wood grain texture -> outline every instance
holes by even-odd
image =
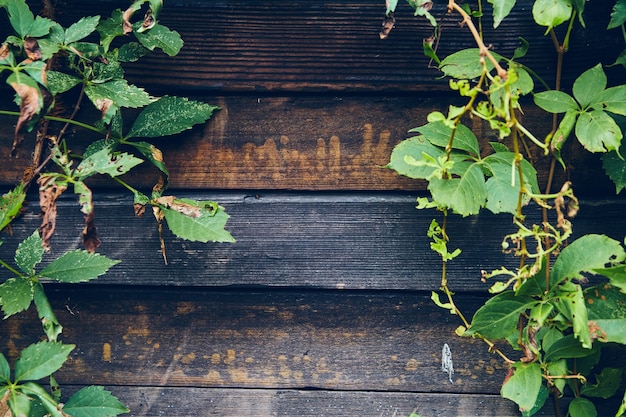
[[[99,251],[122,262],[99,281],[106,284],[198,286],[223,286],[227,285],[322,288],[436,290],[440,284],[440,259],[430,249],[426,232],[431,221],[438,213],[415,210],[415,195],[403,194],[341,193],[223,193],[181,194],[196,199],[214,199],[221,203],[231,215],[227,228],[238,241],[233,244],[192,243],[176,239],[168,231],[165,235],[169,265],[165,266],[161,257],[156,223],[149,213],[142,218],[134,218],[131,197],[113,194],[99,197],[94,201],[97,227],[103,243]],[[450,248],[459,247],[464,253],[448,264],[449,284],[456,291],[486,291],[487,285],[480,281],[481,270],[496,269],[503,265],[515,267],[517,259],[500,252],[502,237],[514,230],[507,217],[484,214],[473,218],[449,217]],[[625,201],[582,201],[579,215],[573,220],[575,237],[586,233],[604,233],[620,241],[626,234],[624,219]],[[83,216],[73,195],[67,195],[59,204],[58,231],[52,241],[53,250],[47,257],[57,256],[80,245]],[[10,259],[19,239],[29,235],[39,224],[37,202],[30,205],[31,212],[13,225],[13,236],[3,236],[4,244],[0,248],[3,259]],[[538,209],[528,208],[528,224],[541,222]],[[601,210],[602,220],[595,217]]]
[[[408,130],[426,124],[427,114],[436,108],[443,108],[458,101],[452,96],[379,97],[371,96],[309,96],[295,97],[262,97],[250,96],[206,97],[201,100],[223,107],[209,122],[183,134],[153,141],[162,151],[170,173],[171,188],[180,189],[323,190],[425,190],[425,181],[411,180],[384,168],[395,145],[414,134]],[[572,181],[579,196],[613,195],[615,187],[602,170],[599,155],[589,154],[572,137],[562,152],[569,164],[569,172],[557,168],[554,183],[558,189],[568,179]],[[33,135],[28,135],[15,158],[7,158],[0,168],[0,184],[9,185],[16,183],[29,163],[34,142]],[[540,137],[550,131],[551,117],[527,103],[524,107],[526,115],[520,117],[525,126]],[[152,188],[159,174],[146,163],[125,179],[136,187]],[[15,118],[0,116],[0,156],[8,156],[11,148]],[[499,140],[489,128],[473,119],[467,122],[478,137],[484,154],[491,152],[489,142]],[[82,130],[73,130],[67,138],[69,146],[76,151],[83,149],[89,139],[99,139]],[[549,159],[536,151],[531,156],[535,161],[541,186],[547,182]],[[90,182],[99,186],[112,186],[109,178]],[[79,120],[94,120],[88,112]]]
[[[207,416],[234,417],[291,417],[295,416],[310,417],[408,417],[410,413],[417,412],[422,417],[518,417],[519,413],[513,403],[495,395],[467,394],[462,395],[450,394],[384,392],[335,391],[315,390],[282,390],[146,387],[115,387],[106,387],[121,399],[131,410],[129,417],[157,417],[165,414],[170,417]],[[545,407],[534,416],[541,417],[554,417],[554,411],[549,407]],[[615,409],[599,403],[600,412],[607,410],[605,416]],[[568,400],[563,400],[563,404],[567,404]]]
[[[413,10],[404,2],[400,2],[396,11],[397,23],[389,38],[382,42],[378,37],[385,10],[385,2],[381,0],[349,1],[307,1],[182,0],[165,3],[161,19],[163,24],[180,33],[186,44],[179,55],[173,58],[160,54],[148,57],[128,67],[128,74],[137,84],[169,89],[174,88],[189,91],[240,91],[251,92],[302,91],[422,91],[447,88],[447,80],[437,79],[439,72],[429,67],[428,59],[422,54],[422,39],[431,36],[432,30],[426,19],[413,17]],[[520,36],[528,40],[531,46],[529,53],[522,61],[550,82],[557,59],[551,39],[544,35],[544,29],[533,24],[530,0],[520,0],[512,13],[504,22],[499,32],[493,33],[491,19],[484,19],[485,39],[501,55],[510,57],[518,46]],[[611,64],[623,48],[623,41],[616,31],[605,31],[612,4],[605,0],[585,9],[586,30],[577,25],[569,48],[586,52],[566,55],[564,83],[570,82],[573,75],[593,66],[602,58]],[[441,21],[442,37],[438,52],[442,58],[461,48],[474,46],[468,30],[459,26],[459,17],[445,15],[446,2],[435,2],[432,12]],[[126,3],[115,0],[99,1],[71,0],[57,3],[56,12],[60,20],[67,25],[88,13],[108,16],[112,9],[126,7]]]

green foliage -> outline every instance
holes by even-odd
[[[578,201],[568,181],[557,192],[541,193],[529,143],[567,167],[560,152],[571,133],[587,151],[603,153],[603,167],[619,193],[626,185],[626,165],[621,151],[626,110],[626,84],[610,85],[601,63],[581,73],[565,91],[536,89],[534,82],[535,72],[514,61],[524,57],[529,46],[526,42],[508,59],[490,50],[483,40],[481,31],[482,5],[476,11],[450,0],[448,10],[459,14],[469,30],[477,47],[458,50],[439,61],[439,69],[465,104],[431,112],[426,124],[410,131],[419,134],[403,141],[393,149],[388,167],[407,177],[426,181],[430,197],[419,197],[417,209],[435,209],[443,213],[443,227],[434,219],[427,233],[433,250],[442,258],[441,292],[448,298],[444,301],[436,291],[430,297],[436,305],[458,316],[462,322],[455,332],[460,336],[480,338],[510,366],[501,389],[501,396],[516,402],[522,416],[532,416],[542,408],[550,394],[560,397],[568,390],[576,397],[569,404],[568,417],[594,416],[598,413],[590,398],[626,397],[623,384],[623,364],[600,360],[607,345],[626,345],[626,251],[620,242],[604,235],[588,234],[572,240],[572,219],[578,211]],[[445,266],[460,253],[460,249],[449,253],[446,220],[451,213],[466,216],[478,214],[483,208],[495,213],[512,213],[515,231],[503,237],[502,251],[520,258],[516,269],[501,268],[482,272],[484,281],[493,280],[489,291],[493,294],[469,321],[464,317],[448,286]],[[556,43],[558,53],[568,52],[571,34],[578,28],[586,28],[583,17],[585,2],[581,0],[534,0],[532,10],[535,23],[544,28]],[[522,96],[532,94],[535,105],[556,117],[553,129],[542,141],[519,121]],[[476,136],[464,124],[469,117],[485,121],[501,141],[491,144],[491,149],[482,149]],[[500,28],[516,5],[516,0],[487,0],[492,6],[493,28]],[[606,30],[621,29],[626,44],[626,0],[616,0]],[[544,211],[542,224],[526,224],[525,209],[532,202]],[[517,354],[513,360],[495,346],[497,340],[505,341]],[[626,52],[622,52],[614,64],[626,65]],[[626,415],[626,402],[623,402],[615,417]],[[553,30],[559,25],[568,26],[562,33]],[[599,275],[591,286],[587,281],[591,275]],[[434,50],[425,52],[430,59],[437,55]]]
[[[139,215],[150,205],[160,228],[164,219],[175,235],[184,239],[203,242],[235,242],[225,226],[229,216],[216,202],[181,199],[166,194],[169,176],[161,151],[150,142],[137,140],[171,136],[205,123],[219,107],[181,97],[155,97],[125,79],[123,63],[135,61],[157,49],[171,56],[178,54],[184,44],[179,34],[160,24],[158,20],[163,4],[162,0],[135,0],[126,11],[114,10],[109,18],[86,16],[65,28],[48,16],[34,16],[25,0],[0,0],[0,13],[6,13],[12,32],[0,45],[0,75],[15,92],[14,102],[20,109],[0,110],[0,114],[16,116],[13,152],[21,145],[24,132],[37,129],[37,136],[49,142],[40,149],[49,150],[49,156],[36,150],[33,160],[44,160],[44,164],[36,169],[37,178],[28,178],[0,198],[0,230],[8,226],[22,211],[27,189],[35,179],[39,187],[40,207],[43,214],[41,232],[36,231],[18,245],[12,266],[3,259],[0,263],[11,274],[0,286],[0,303],[5,319],[35,306],[46,339],[24,349],[13,366],[13,376],[8,359],[0,353],[0,397],[13,416],[97,417],[114,416],[129,411],[117,398],[99,386],[84,387],[63,403],[53,374],[63,366],[74,346],[58,341],[63,330],[46,296],[42,282],[78,283],[94,280],[119,263],[95,252],[99,245],[92,191],[87,184],[93,176],[106,176],[128,189],[135,197],[135,210]],[[76,195],[85,220],[82,238],[85,249],[70,250],[40,267],[55,231],[57,211],[56,200],[69,188]],[[126,182],[132,170],[146,160],[159,171],[151,197],[146,196]],[[70,124],[96,135],[82,155],[71,150],[72,145],[64,135]],[[68,103],[67,97],[79,97],[73,106],[75,110],[87,103],[99,117],[92,123],[75,120],[76,111],[68,111],[55,104],[62,102]],[[133,120],[125,123],[126,109],[138,109]],[[131,21],[135,12],[148,9],[143,20]],[[53,131],[46,119],[63,123],[58,131]],[[49,379],[50,393],[38,382],[45,378]],[[124,125],[130,127],[124,135]]]

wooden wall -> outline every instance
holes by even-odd
[[[455,101],[421,53],[421,40],[430,34],[427,24],[412,17],[409,5],[399,5],[397,26],[385,42],[378,38],[385,2],[307,1],[178,0],[165,2],[162,23],[180,32],[186,43],[179,57],[154,56],[127,68],[130,79],[156,94],[184,95],[223,107],[210,122],[184,134],[158,141],[171,174],[173,194],[218,200],[232,216],[228,224],[237,244],[199,244],[182,241],[165,232],[169,265],[163,265],[156,227],[150,217],[134,218],[131,196],[99,179],[95,207],[103,254],[124,261],[95,284],[46,287],[65,329],[63,341],[78,344],[70,362],[56,378],[70,391],[88,383],[106,385],[139,416],[406,416],[414,410],[423,416],[516,416],[515,406],[498,395],[506,370],[504,364],[477,341],[455,337],[458,320],[430,302],[430,292],[440,286],[439,260],[430,251],[425,234],[433,214],[415,210],[415,198],[424,192],[424,183],[404,179],[383,168],[394,145],[408,136],[407,130],[425,123],[428,112]],[[451,241],[465,252],[448,266],[452,289],[457,291],[461,306],[470,316],[487,294],[479,271],[515,262],[498,252],[501,236],[510,230],[500,217],[485,214],[473,219],[451,219]],[[604,233],[621,240],[626,233],[625,201],[614,198],[614,187],[604,176],[598,159],[573,146],[566,150],[571,160],[570,172],[557,172],[557,185],[570,178],[583,202],[574,226],[577,235],[587,232]],[[537,29],[528,30],[529,9],[509,17],[511,36],[490,39],[497,51],[509,55],[523,35],[533,46],[526,62],[550,81],[554,65],[550,41]],[[604,33],[591,7],[587,30],[574,38],[575,45],[590,45],[589,53],[567,56],[569,64],[584,69],[597,64],[597,55],[619,50],[619,37]],[[14,119],[2,117],[0,121],[0,184],[7,189],[18,180],[28,163],[33,137],[27,138],[15,159],[6,160],[11,144]],[[19,349],[36,340],[40,332],[35,315],[14,317],[1,323],[0,348],[14,360]],[[59,226],[50,257],[78,246],[82,218],[73,195],[60,201]],[[125,2],[69,0],[57,3],[57,15],[67,24],[86,14],[105,14]],[[13,226],[13,236],[2,235],[1,257],[9,260],[18,241],[38,227],[36,196],[31,197],[28,213]],[[469,42],[453,17],[445,17],[441,55]],[[549,132],[551,120],[525,102],[525,122],[538,132]],[[440,367],[443,343],[450,345],[456,371],[451,382]],[[127,180],[148,190],[156,180],[156,172],[146,168]],[[85,145],[86,132],[74,131],[69,142],[77,150]],[[495,139],[483,125],[471,125],[484,144]],[[545,184],[548,161],[537,155],[541,184]],[[3,108],[11,105],[9,90],[1,90]],[[531,207],[528,218],[539,222],[539,212]],[[435,4],[435,15],[443,16],[443,5]],[[594,216],[600,208],[607,215],[599,220]],[[625,77],[615,68],[609,77]],[[555,415],[548,406],[540,415]]]

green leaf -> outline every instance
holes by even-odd
[[[607,29],[617,28],[623,25],[626,21],[626,0],[617,0],[614,6],[612,11],[610,20],[607,26]]]
[[[595,397],[607,399],[613,396],[617,391],[620,386],[623,370],[620,368],[605,367],[600,373],[595,375],[596,383],[594,384],[588,383],[582,386],[580,394],[589,397]]]
[[[514,214],[517,209],[517,204],[520,188],[519,172],[515,160],[515,154],[507,151],[489,155],[480,162],[490,171],[491,175],[486,184],[488,194],[486,208],[495,213],[499,213],[504,212]],[[537,173],[533,166],[526,160],[521,160],[520,162],[524,178],[525,188],[531,192],[538,192]],[[528,197],[522,203],[527,203]]]
[[[568,410],[568,415],[571,417],[597,417],[597,411],[594,404],[590,400],[581,397],[577,397],[572,400],[569,405]]]
[[[83,17],[77,22],[71,25],[65,32],[65,45],[73,43],[83,39],[88,36],[95,31],[100,19],[100,16],[93,16],[89,17]]]
[[[626,68],[626,49],[625,49],[621,51],[621,52],[613,63],[606,66],[610,67],[618,65],[621,65]]]
[[[9,364],[5,356],[1,353],[0,354],[0,382],[3,386],[6,383],[10,382],[11,377]]]
[[[177,236],[184,239],[192,241],[197,241],[205,243],[210,241],[217,242],[233,242],[235,241],[231,234],[227,231],[224,228],[229,216],[222,207],[212,202],[193,201],[186,199],[178,199],[166,205],[160,205],[170,230]]]
[[[191,128],[195,125],[206,122],[219,107],[207,104],[202,102],[189,100],[185,98],[165,96],[145,108],[137,117],[128,133],[127,137],[158,137],[171,135],[179,133]]]
[[[597,65],[581,74],[574,82],[572,91],[575,99],[576,99],[583,109],[590,105],[592,103],[596,101],[596,97],[606,88],[607,82],[607,78],[602,68],[602,64],[597,64]]]
[[[398,174],[415,179],[424,179],[428,178],[432,175],[436,168],[431,166],[412,164],[407,162],[407,156],[421,161],[423,155],[427,155],[432,158],[437,159],[446,154],[443,150],[433,145],[426,140],[424,136],[416,136],[405,140],[396,145],[392,152],[389,164],[385,167],[395,170]]]
[[[576,136],[581,144],[590,152],[605,152],[619,149],[623,135],[621,130],[613,118],[605,112],[601,110],[593,110],[590,112],[584,112],[578,117],[575,128]]]
[[[431,144],[445,148],[448,144],[452,135],[453,131],[450,127],[446,126],[443,121],[429,123],[423,126],[413,129],[410,132],[416,131],[422,134]],[[478,140],[473,132],[466,125],[458,124],[454,132],[454,138],[452,142],[452,149],[457,149],[465,151],[475,157],[480,157],[480,150]]]
[[[592,272],[596,269],[603,268],[606,264],[623,262],[626,258],[626,253],[619,242],[604,235],[590,234],[581,237],[577,239],[562,250],[555,262],[550,277],[551,288],[566,278],[581,278],[581,272]]]
[[[16,416],[26,416],[30,414],[31,406],[31,400],[28,396],[21,392],[17,390],[11,390],[10,395],[7,402],[11,411],[11,415]]]
[[[569,110],[579,110],[579,105],[571,96],[561,91],[551,90],[534,94],[533,98],[535,104],[544,110],[551,113],[563,113]]]
[[[588,312],[586,308],[581,286],[570,283],[562,288],[552,288],[552,292],[556,294],[552,302],[556,309],[571,323],[573,330],[575,336],[579,339],[582,346],[589,349],[592,347],[591,333],[588,324]]]
[[[17,265],[23,272],[29,276],[33,276],[35,271],[34,269],[37,264],[42,261],[44,252],[42,240],[37,229],[33,234],[19,244],[15,254],[15,261]]]
[[[387,8],[386,9],[386,15],[389,15],[389,13],[393,13],[395,10],[397,6],[398,0],[387,0],[386,3]]]
[[[114,177],[124,174],[143,162],[143,160],[127,153],[112,153],[110,146],[94,153],[87,158],[83,159],[75,171],[78,179],[82,181],[86,178],[95,174],[105,174]]]
[[[626,188],[626,161],[620,157],[621,152],[623,152],[623,142],[620,148],[620,154],[614,151],[603,154],[601,159],[603,168],[608,177],[613,181],[616,187],[616,194],[620,193],[622,189]]]
[[[536,0],[533,5],[532,11],[534,20],[538,25],[547,27],[547,30],[557,26],[570,19],[573,8],[570,0]]]
[[[20,381],[35,381],[48,376],[60,369],[67,359],[69,353],[73,350],[75,346],[70,344],[65,344],[43,341],[29,346],[23,350],[15,364],[15,382]]]
[[[28,35],[31,27],[34,23],[35,18],[25,1],[7,1],[4,5],[7,11],[10,23],[17,34],[23,39]]]
[[[40,401],[36,401],[31,404],[31,417],[37,416],[64,417],[68,416],[62,412],[58,403],[42,386],[33,382],[27,382],[20,385],[20,389],[22,392],[30,397],[35,397]],[[36,414],[32,414],[34,410]]]
[[[22,278],[10,278],[0,285],[0,301],[5,319],[15,314],[28,309],[33,299],[33,286],[32,281]]]
[[[493,27],[497,28],[503,19],[507,17],[514,6],[517,0],[487,0],[493,7],[493,14],[494,22]]]
[[[439,68],[447,76],[460,79],[470,79],[479,77],[482,73],[483,69],[483,65],[482,61],[484,61],[488,71],[493,70],[493,65],[490,60],[485,59],[481,59],[481,54],[479,48],[470,48],[466,49],[463,49],[448,56],[442,60]],[[495,59],[499,61],[503,59],[501,55],[491,52]]]
[[[183,41],[178,32],[169,30],[167,27],[157,24],[152,29],[141,33],[136,30],[134,32],[139,42],[146,48],[151,51],[152,51],[156,48],[162,49],[164,53],[170,56],[174,56],[178,54],[183,45]],[[137,23],[135,27],[137,28],[141,26],[141,23]]]
[[[80,79],[62,72],[55,71],[47,71],[48,90],[54,95],[68,91],[74,87],[82,82]]]
[[[521,412],[522,417],[530,417],[534,415],[544,406],[546,401],[550,396],[550,392],[543,383],[540,388],[538,396],[534,406],[530,410]],[[555,383],[556,384],[558,383],[558,379]]]
[[[134,62],[138,60],[144,56],[150,53],[150,51],[142,45],[136,42],[130,42],[121,46],[120,47],[118,53],[118,60],[121,62]]]
[[[504,383],[501,389],[501,393],[502,397],[514,401],[519,407],[520,411],[527,411],[533,409],[539,398],[542,382],[542,372],[538,363],[531,363],[527,364],[519,362],[513,365],[514,371],[513,375]]]
[[[598,339],[604,342],[613,342],[626,344],[626,295],[615,287],[605,284],[586,289],[584,295],[591,327]]]
[[[152,144],[145,142],[141,141],[139,142],[127,142],[127,144],[134,147],[146,158],[167,177],[169,177],[169,173],[165,164],[163,158],[162,152]]]
[[[602,91],[596,96],[592,105],[597,108],[613,113],[626,116],[626,85],[619,85],[621,86],[612,87]]]
[[[34,295],[33,299],[38,313],[38,316],[42,324],[45,333],[49,341],[56,342],[58,335],[61,334],[63,327],[58,321],[46,296],[41,283],[37,281],[34,285]]]
[[[609,278],[611,285],[619,289],[626,294],[626,265],[621,264],[619,265],[613,266],[605,268],[598,268],[593,270],[593,272],[604,276]]]
[[[63,408],[64,412],[69,414],[73,417],[103,417],[116,416],[130,411],[114,396],[111,393],[100,386],[89,386],[83,388],[74,394],[65,404]]]
[[[26,196],[26,194],[23,189],[23,185],[21,183],[12,190],[4,194],[0,198],[0,230],[4,229],[19,213],[21,209]]]
[[[519,320],[520,314],[533,306],[536,302],[532,297],[522,296],[517,296],[511,291],[506,291],[491,298],[480,308],[475,312],[471,324],[465,335],[470,335],[479,334],[486,338],[494,340],[505,339],[511,334],[516,332],[517,325]]]
[[[137,108],[150,104],[153,100],[145,90],[128,84],[126,80],[114,80],[100,84],[89,84],[85,86],[85,93],[96,107],[102,112],[105,123],[109,123],[117,111],[122,107]]]
[[[428,188],[432,195],[434,201],[451,209],[454,213],[466,216],[478,213],[485,204],[488,196],[483,172],[478,163],[456,163],[452,172],[454,178],[448,179],[443,179],[435,178],[431,179]]]
[[[124,36],[123,19],[123,13],[120,9],[115,9],[112,13],[111,17],[99,23],[97,29],[100,35],[100,43],[103,48],[105,52],[108,51],[111,43],[115,38],[120,36]]]
[[[92,253],[82,250],[76,250],[67,252],[52,262],[39,273],[43,277],[67,283],[85,282],[96,278],[106,273],[108,269],[121,262],[109,259],[105,256],[96,253]]]
[[[622,400],[619,408],[615,416],[616,417],[623,417],[626,413],[626,392],[625,392],[622,398]]]
[[[583,347],[573,334],[569,334],[558,339],[547,347],[544,357],[545,362],[555,362],[561,359],[582,358],[594,354],[593,350]]]

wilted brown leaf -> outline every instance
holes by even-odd
[[[164,214],[162,210],[157,206],[153,206],[153,213],[157,222],[159,236],[162,255],[164,260],[165,265],[168,265],[165,244],[162,233],[163,230],[162,223],[164,219]]]
[[[114,103],[111,99],[97,99],[95,104],[97,108],[101,111],[102,116],[106,115],[108,113],[109,109]]]
[[[393,12],[391,12],[387,15],[386,15],[383,21],[382,26],[381,32],[379,33],[380,39],[386,39],[389,35],[391,31],[394,27],[396,21]]]
[[[4,43],[0,45],[0,59],[4,59],[8,56],[10,51],[8,45],[5,43]]]
[[[187,216],[194,218],[200,217],[202,214],[202,209],[201,207],[175,200],[177,198],[173,196],[166,196],[164,197],[160,197],[154,200],[158,204],[160,204],[168,208],[176,211]]]
[[[39,194],[40,206],[42,214],[42,223],[40,229],[42,240],[42,245],[47,252],[50,248],[50,242],[56,226],[57,208],[56,201],[67,188],[67,186],[62,184],[58,184],[53,180],[55,179],[54,175],[41,175],[38,180],[39,188]]]
[[[85,216],[85,226],[82,232],[82,238],[83,244],[88,252],[92,253],[96,251],[99,246],[100,246],[101,242],[98,236],[97,229],[95,225],[95,218],[93,209],[90,213]]]
[[[23,138],[20,133],[25,124],[31,121],[35,115],[39,113],[40,109],[40,93],[39,88],[25,84],[13,82],[11,85],[21,99],[20,114],[16,125],[13,146],[10,154],[14,155],[16,150]]]
[[[144,204],[135,203],[134,206],[135,215],[138,217],[142,217],[144,215],[146,207]]]
[[[130,23],[130,19],[136,10],[135,6],[131,5],[130,7],[125,10],[122,17],[123,17],[123,28],[124,34],[132,33],[133,29],[132,28],[132,24]]]
[[[8,405],[8,401],[10,397],[11,391],[9,390],[8,389],[0,400],[0,417],[12,417],[12,414]]]
[[[38,44],[38,41],[34,38],[30,37],[26,37],[24,41],[24,51],[29,59],[33,61],[42,60],[42,54]]]

